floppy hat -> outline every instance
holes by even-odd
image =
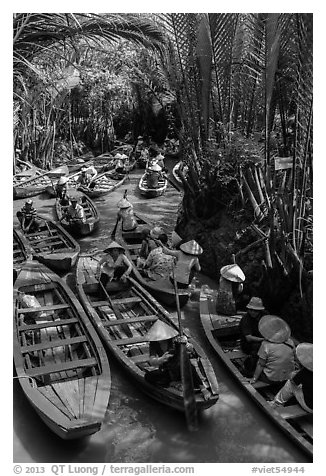
[[[122,199],[117,203],[119,204],[117,204],[120,209],[124,208],[128,208],[133,206],[132,205],[127,199],[124,198]]]
[[[311,371],[313,371],[313,344],[311,343],[300,343],[296,348],[296,355],[298,359],[302,366]]]
[[[202,254],[203,250],[201,246],[194,240],[190,240],[192,241],[189,241],[180,245],[180,250],[187,254],[194,255],[198,255]]]
[[[120,249],[124,251],[123,245],[122,247],[119,243],[115,242],[117,241],[112,241],[109,246],[105,249],[104,248],[103,252],[106,253],[113,249]]]
[[[264,305],[263,307],[263,303],[261,299],[262,298],[256,297],[252,297],[250,300],[250,301],[246,307],[249,309],[258,310],[258,311],[261,310],[261,311],[265,310]]]
[[[64,177],[61,177],[59,178],[58,183],[60,185],[62,185],[68,182],[68,178],[63,176]]]
[[[245,276],[243,272],[240,267],[236,264],[231,264],[225,266],[221,268],[220,273],[223,278],[232,282],[236,282],[241,283],[245,281]]]
[[[159,237],[163,232],[162,228],[158,226],[155,226],[150,232],[150,237],[157,239],[159,238]]]
[[[264,315],[260,320],[258,326],[259,331],[264,338],[269,341],[275,343],[282,343],[286,341],[290,337],[291,333],[290,327],[288,325],[283,319],[277,316],[273,315]]]
[[[149,330],[145,336],[148,341],[158,341],[170,339],[179,335],[179,332],[175,329],[170,326],[159,320],[157,320],[152,326]]]

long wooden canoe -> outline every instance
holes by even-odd
[[[116,238],[125,249],[125,253],[133,265],[133,270],[132,275],[136,281],[158,300],[161,303],[172,308],[176,306],[176,301],[174,287],[169,278],[163,278],[155,281],[141,275],[137,267],[137,261],[143,237],[142,232],[144,228],[152,228],[153,225],[144,218],[136,214],[138,225],[136,230],[129,232],[124,232],[120,229]],[[180,307],[182,307],[189,301],[190,291],[187,289],[179,289],[178,292]]]
[[[45,172],[43,171],[34,166],[31,166],[31,167],[24,171],[16,173],[13,177],[13,186],[15,187],[19,186],[22,183],[26,181],[41,175]]]
[[[20,272],[14,286],[14,307],[13,330],[14,360],[17,376],[25,396],[46,425],[61,438],[69,440],[87,436],[99,431],[106,412],[110,393],[111,380],[109,363],[104,349],[98,336],[79,302],[64,281],[40,263],[27,261]],[[23,302],[18,298],[17,291],[33,297],[36,302]]]
[[[253,384],[249,384],[249,379],[244,376],[243,362],[247,355],[240,349],[240,335],[239,324],[242,316],[240,314],[233,316],[225,316],[217,314],[215,300],[210,297],[202,288],[200,296],[200,314],[201,322],[208,340],[218,356],[228,369],[243,389],[251,396],[253,400],[278,427],[282,429],[294,443],[312,457],[313,450],[313,423],[312,414],[307,413],[300,405],[296,403],[275,409],[267,402],[272,399],[278,390],[272,385],[259,381]]]
[[[168,184],[168,180],[165,176],[161,175],[158,181],[158,187],[156,188],[150,188],[147,183],[147,178],[148,174],[145,172],[141,177],[139,183],[139,188],[141,195],[142,195],[148,198],[154,198],[160,196],[164,193],[166,189]]]
[[[76,262],[80,251],[80,246],[71,236],[71,235],[58,224],[40,217],[37,217],[40,222],[40,226],[38,231],[32,233],[24,234],[20,231],[16,230],[16,233],[19,234],[20,240],[27,243],[27,244],[32,250],[33,257],[47,266],[56,271],[65,272],[69,271]]]
[[[48,187],[52,185],[51,179],[55,179],[68,173],[68,166],[62,166],[57,168],[50,171],[45,172],[42,174],[31,178],[21,183],[13,188],[13,199],[21,199],[30,197],[44,192]]]
[[[145,336],[148,330],[156,320],[160,319],[173,327],[178,328],[171,319],[169,313],[146,291],[133,279],[129,278],[130,286],[126,289],[111,294],[114,310],[108,299],[104,298],[101,292],[96,274],[98,262],[94,257],[84,255],[78,259],[76,280],[79,297],[89,316],[99,333],[108,350],[113,354],[124,369],[134,380],[146,394],[162,403],[181,411],[184,411],[182,384],[177,382],[166,388],[148,383],[144,378],[146,370],[151,370],[149,363],[149,344]],[[198,366],[199,374],[210,393],[210,398],[206,401],[198,388],[196,392],[196,403],[198,409],[205,409],[215,404],[218,399],[219,393],[218,385],[215,374],[210,362],[198,344],[186,333],[196,350],[195,366]]]
[[[56,213],[59,221],[60,221],[62,226],[69,231],[72,235],[77,236],[84,236],[88,235],[94,231],[98,225],[99,217],[97,209],[95,205],[91,199],[86,195],[81,192],[76,192],[78,193],[79,203],[84,209],[86,220],[84,223],[80,222],[72,222],[66,219],[63,219],[63,214],[64,208],[61,204],[61,200],[57,198],[55,204]]]
[[[123,178],[115,179],[110,177],[109,173],[103,172],[95,177],[92,183],[95,183],[95,187],[91,188],[83,186],[78,187],[78,189],[87,195],[91,198],[97,198],[106,195],[110,193],[123,184],[127,177],[127,175],[124,175]]]
[[[13,232],[13,268],[17,270],[18,269],[22,266],[24,262],[31,258],[32,254],[32,250],[27,241],[23,239],[17,230],[14,227]]]

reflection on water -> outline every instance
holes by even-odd
[[[239,388],[220,364],[210,348],[200,324],[198,301],[190,301],[182,311],[182,320],[210,356],[220,384],[220,398],[216,405],[201,414],[199,420],[199,431],[191,434],[187,431],[183,415],[149,398],[127,378],[114,359],[110,359],[112,379],[111,394],[105,420],[99,432],[81,441],[62,441],[46,427],[25,399],[18,382],[14,379],[14,431],[13,462],[36,462],[40,463],[61,462],[83,463],[100,462],[125,463],[148,463],[152,462],[173,463],[181,462],[186,463],[245,462],[274,463],[306,462],[305,458],[259,410]],[[100,226],[94,235],[83,238],[80,242],[83,251],[93,248],[104,249],[110,240],[110,235],[116,221],[117,203],[126,188],[136,211],[145,215],[154,222],[158,222],[170,232],[174,227],[181,194],[169,185],[164,197],[152,199],[142,198],[136,188],[142,171],[137,169],[130,176],[130,181],[110,195],[96,201],[101,220]],[[53,201],[40,196],[34,198],[34,205],[43,215],[53,218]],[[199,283],[207,283],[213,288],[216,284],[202,275]],[[22,201],[15,201],[14,212],[22,206]],[[176,318],[176,313],[171,310],[171,315]]]

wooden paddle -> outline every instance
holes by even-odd
[[[198,431],[198,423],[196,402],[195,397],[193,383],[192,372],[190,360],[186,348],[186,344],[181,343],[180,348],[180,356],[181,378],[183,389],[183,395],[187,424],[189,431]],[[180,336],[183,337],[183,330],[181,320],[181,313],[179,300],[178,289],[173,267],[173,278],[176,301]]]

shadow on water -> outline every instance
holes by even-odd
[[[276,463],[306,462],[305,456],[276,428],[241,390],[220,363],[209,346],[200,324],[198,300],[189,302],[182,310],[182,322],[189,329],[210,357],[220,385],[220,397],[219,402],[199,416],[199,431],[192,433],[187,431],[184,415],[159,403],[142,393],[121,369],[117,362],[109,355],[112,380],[111,395],[105,419],[99,432],[81,441],[62,441],[47,428],[26,400],[18,382],[14,379],[14,445],[13,450],[15,462],[58,462],[89,463],[93,462],[132,463],[216,463],[239,462]],[[79,241],[82,252],[93,248],[104,249],[110,240],[110,235],[116,221],[117,203],[127,188],[129,200],[133,203],[135,211],[145,215],[148,219],[165,227],[169,233],[173,230],[182,194],[170,185],[162,197],[151,199],[142,198],[138,191],[138,182],[144,170],[135,170],[130,175],[130,180],[120,189],[107,196],[95,201],[101,218],[100,226],[93,235],[85,237]],[[46,217],[54,219],[54,199],[48,199],[43,195],[33,198],[35,208]],[[199,276],[200,283],[216,287],[216,283],[204,276]],[[74,276],[70,274],[64,277],[73,290]],[[14,214],[23,205],[24,201],[14,201]],[[172,318],[176,319],[176,310],[169,310]],[[170,160],[167,165],[171,168],[174,162]]]

